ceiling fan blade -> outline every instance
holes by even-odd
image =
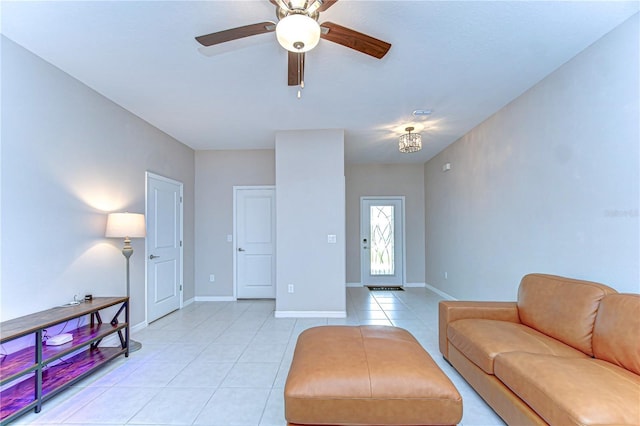
[[[389,51],[391,44],[337,24],[329,22],[322,23],[320,28],[328,29],[328,31],[322,31],[320,38],[345,46],[376,58],[381,59]]]
[[[204,46],[209,46],[247,37],[275,31],[276,24],[274,22],[268,21],[266,22],[258,23],[221,31],[196,37],[197,41]]]
[[[297,53],[288,51],[288,86],[296,86],[300,85],[303,80],[304,82],[304,71],[305,53]]]
[[[282,0],[269,0],[270,2],[271,3],[277,7],[282,9],[286,11],[290,9],[286,1]]]
[[[326,10],[332,6],[332,5],[338,1],[339,0],[323,0],[323,2],[321,6],[317,9],[319,11],[317,12],[322,12]]]

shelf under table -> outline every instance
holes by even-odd
[[[4,383],[9,382],[22,375],[26,374],[35,370],[38,366],[35,360],[35,347],[31,346],[5,356],[0,363],[0,383],[4,384]]]
[[[73,340],[62,345],[53,346],[49,345],[43,345],[43,363],[46,363],[50,360],[56,359],[75,350],[77,348],[89,342],[98,340],[126,327],[126,323],[121,323],[116,326],[109,324],[101,323],[103,324],[86,325],[74,330],[67,331],[73,335]]]
[[[55,346],[43,345],[43,352],[42,357],[43,363],[49,362],[72,352],[81,346],[89,342],[98,340],[125,328],[127,324],[121,323],[115,326],[103,323],[102,324],[86,325],[77,329],[66,331],[73,335],[73,340],[62,345]],[[0,363],[0,382],[5,383],[38,367],[35,361],[35,347],[28,347],[6,356]]]
[[[42,393],[43,401],[53,396],[59,391],[82,378],[88,373],[111,360],[127,350],[119,347],[98,347],[80,352],[65,360],[61,360],[58,364],[49,366],[43,370]],[[0,392],[2,403],[0,414],[0,422],[11,416],[28,408],[33,408],[34,404],[29,404],[34,400],[35,388],[35,380],[31,374],[29,377]]]

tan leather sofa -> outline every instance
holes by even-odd
[[[441,301],[439,307],[439,343],[441,353],[504,421],[511,425],[640,425],[640,294],[621,294],[602,284],[542,274],[529,274],[521,280],[517,302],[483,302]]]

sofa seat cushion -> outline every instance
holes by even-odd
[[[520,352],[498,354],[495,360],[494,367],[495,375],[549,424],[566,425],[640,425],[640,376],[605,361],[589,358],[569,358]]]
[[[584,353],[573,348],[522,324],[503,321],[480,319],[462,319],[450,323],[447,332],[449,342],[476,365],[488,374],[494,374],[494,358],[499,354],[505,352],[521,351],[542,354],[547,354],[568,357],[589,358]]]

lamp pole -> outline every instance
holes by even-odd
[[[143,214],[129,213],[109,213],[107,219],[107,223],[105,232],[105,236],[109,238],[120,238],[124,237],[124,245],[122,252],[126,260],[126,293],[128,300],[128,311],[129,313],[131,304],[130,279],[130,258],[134,251],[131,245],[131,238],[144,238],[146,235],[146,226]],[[129,338],[128,352],[133,352],[141,349],[142,344]],[[128,323],[131,320],[127,318]]]
[[[130,297],[130,258],[133,253],[133,249],[131,245],[131,239],[126,235],[124,242],[124,246],[121,253],[125,256],[126,260],[126,283],[127,297]]]
[[[127,296],[129,299],[129,304],[131,299],[130,296],[130,258],[133,253],[133,248],[129,236],[126,236],[124,242],[124,246],[122,250],[122,253],[126,259],[126,286]],[[129,352],[134,352],[139,350],[143,347],[141,343],[130,338],[129,341]]]

